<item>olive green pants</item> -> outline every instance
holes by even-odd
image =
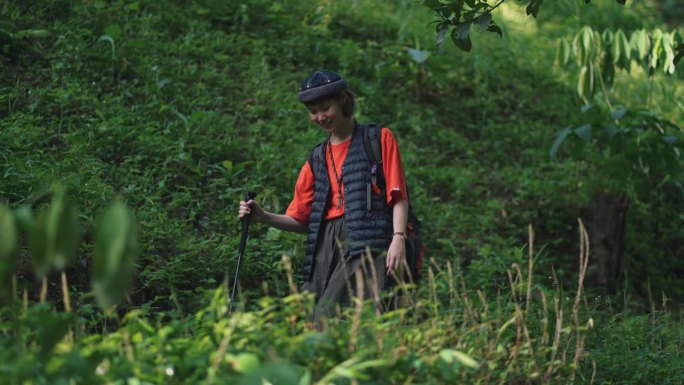
[[[314,322],[319,322],[324,318],[336,317],[339,307],[348,306],[352,304],[352,298],[360,296],[362,300],[373,298],[377,305],[381,304],[380,295],[382,290],[386,288],[388,281],[385,255],[370,258],[366,255],[350,257],[347,246],[344,218],[342,217],[323,222],[324,228],[320,235],[314,255],[313,279],[305,284],[303,288],[315,294],[315,304],[313,318]]]

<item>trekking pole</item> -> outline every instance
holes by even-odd
[[[239,273],[243,256],[245,249],[248,236],[249,219],[249,215],[245,215],[240,221],[241,225],[241,237],[239,245],[239,251],[236,269],[230,298],[229,313],[232,313],[235,295],[237,291],[239,278]],[[245,201],[253,200],[256,196],[256,192],[248,192]]]

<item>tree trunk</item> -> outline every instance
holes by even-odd
[[[588,223],[587,228],[590,244],[590,266],[593,265],[588,275],[588,281],[590,285],[606,289],[610,292],[614,292],[622,267],[622,258],[627,208],[629,204],[627,197],[618,197],[609,193],[601,192],[596,195],[588,207]]]

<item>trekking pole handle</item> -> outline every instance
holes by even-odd
[[[251,191],[247,193],[245,197],[245,202],[249,202],[251,200],[255,199],[256,195],[257,195],[256,192],[252,191]],[[243,222],[243,226],[244,228],[244,223],[246,223],[249,217],[249,215],[244,216],[241,220]]]

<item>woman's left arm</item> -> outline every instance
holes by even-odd
[[[386,262],[387,271],[387,275],[391,275],[394,271],[399,270],[406,258],[406,249],[405,245],[407,230],[408,208],[408,202],[405,198],[393,204],[393,228],[394,234],[388,250]]]

